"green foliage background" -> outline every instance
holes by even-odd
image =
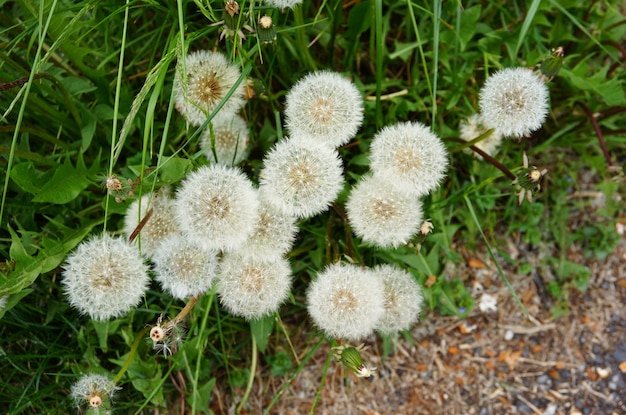
[[[171,406],[180,396],[169,375],[179,372],[186,381],[184,397],[189,410],[210,414],[211,391],[217,383],[222,391],[246,386],[250,375],[252,337],[262,352],[261,361],[274,375],[293,379],[323,340],[307,320],[303,298],[307,282],[326,264],[347,256],[367,265],[390,261],[411,271],[422,284],[433,274],[437,282],[424,290],[429,310],[465,317],[474,303],[462,280],[445,272],[445,263],[463,260],[459,247],[489,246],[497,261],[507,261],[507,255],[496,248],[509,235],[532,249],[553,243],[563,255],[549,257],[542,266],[553,268],[559,279],[548,283],[557,314],[567,310],[567,290],[586,288],[589,270],[565,258],[566,249],[576,242],[587,255],[602,258],[612,251],[617,239],[613,225],[623,209],[626,132],[624,70],[626,27],[624,4],[618,1],[574,2],[562,0],[534,1],[445,2],[308,0],[293,10],[280,11],[256,2],[241,2],[242,17],[233,24],[246,36],[221,36],[224,3],[202,0],[169,2],[92,0],[0,1],[0,153],[4,175],[1,210],[0,249],[5,260],[0,275],[0,297],[7,296],[7,304],[0,312],[0,413],[67,413],[75,410],[67,394],[79,375],[91,371],[113,374],[130,361],[115,408],[120,413],[146,413],[152,408]],[[281,308],[281,316],[250,325],[221,311],[214,293],[203,297],[188,318],[188,337],[179,353],[169,360],[153,354],[142,330],[162,313],[173,316],[183,307],[153,286],[142,305],[123,318],[99,324],[77,314],[66,302],[59,286],[61,265],[68,252],[93,232],[121,230],[123,214],[132,197],[118,203],[103,190],[103,179],[113,174],[133,182],[135,196],[177,182],[203,162],[198,145],[200,130],[189,129],[173,106],[172,85],[177,58],[197,49],[215,49],[224,53],[254,81],[255,94],[242,111],[252,132],[252,154],[241,167],[256,181],[264,154],[283,133],[281,116],[286,92],[304,73],[327,68],[350,76],[365,97],[365,122],[355,141],[341,149],[350,186],[367,170],[367,150],[372,137],[382,126],[412,119],[427,124],[446,141],[452,157],[447,182],[423,203],[436,229],[421,246],[386,250],[371,249],[352,236],[341,211],[348,187],[330,212],[300,223],[300,237],[290,257],[295,279],[292,299]],[[532,204],[519,206],[509,179],[493,166],[458,151],[459,123],[477,111],[478,92],[488,74],[499,68],[537,65],[560,45],[567,55],[559,75],[549,84],[552,110],[543,128],[527,140],[505,142],[497,159],[514,172],[521,165],[523,150],[537,166],[548,168],[547,182]],[[591,210],[587,200],[568,196],[589,186],[607,198],[599,220],[571,228],[569,218]],[[277,28],[276,41],[264,45],[252,31],[263,14],[271,15]],[[523,259],[516,264],[523,273],[532,269]],[[602,152],[598,131],[605,142],[609,158]],[[294,345],[289,337],[302,332]]]

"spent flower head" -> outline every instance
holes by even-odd
[[[176,108],[187,120],[191,125],[198,126],[202,124],[210,114],[225,97],[231,89],[235,89],[232,95],[225,103],[221,110],[220,115],[233,114],[239,111],[244,104],[244,83],[242,82],[235,88],[235,84],[240,75],[239,68],[229,62],[222,53],[203,50],[189,53],[185,59],[185,67],[179,62],[175,76],[174,84]]]
[[[460,124],[460,138],[467,142],[472,141],[487,133],[489,129],[484,126],[480,114],[474,114]],[[490,156],[493,156],[497,151],[502,141],[502,134],[495,130],[493,130],[488,135],[484,136],[481,140],[473,145],[483,151]],[[468,154],[472,154],[476,159],[482,159],[482,156],[468,148],[463,151]]]
[[[261,198],[281,213],[302,218],[310,217],[327,209],[330,204],[337,196],[343,187],[343,169],[342,162],[337,151],[327,145],[314,141],[307,140],[307,136],[297,135],[278,142],[265,158],[265,166],[260,175],[260,185],[259,189]]]
[[[506,137],[521,138],[540,128],[544,121],[548,112],[548,101],[549,95],[547,86],[539,76],[529,69],[520,67],[501,70],[488,77],[480,92],[479,101],[482,121],[487,128],[492,129]]]
[[[186,332],[185,328],[177,321],[171,320],[164,323],[162,321],[162,316],[158,317],[157,324],[151,327],[150,334],[150,338],[153,343],[153,350],[157,351],[157,353],[162,353],[166,357],[177,353],[184,339]]]
[[[384,287],[381,280],[368,270],[353,264],[336,263],[326,267],[309,286],[307,293],[308,311],[316,326],[320,328],[327,336],[355,341],[359,340],[371,334],[384,312]]]
[[[327,144],[334,148],[345,144],[354,137],[363,121],[363,99],[360,93],[353,83],[338,73],[329,71],[319,71],[310,73],[298,81],[287,94],[285,108],[286,124],[292,135],[296,133],[302,133],[309,136],[313,140]]]
[[[427,194],[436,189],[444,177],[446,168],[448,164],[447,152],[441,140],[424,125],[417,122],[403,122],[390,126],[386,126],[375,135],[370,148],[370,167],[374,174],[386,178],[390,184],[400,187],[406,192],[415,194],[419,196]]]
[[[70,395],[74,400],[76,405],[80,408],[86,406],[91,409],[98,410],[110,406],[115,392],[121,389],[105,375],[93,374],[83,375],[76,383],[72,385]]]
[[[386,178],[375,176],[365,176],[350,192],[346,206],[346,212],[353,230],[364,241],[379,247],[395,247],[407,243],[417,231],[422,219],[421,203],[417,196],[405,192],[393,186]]]
[[[212,162],[230,166],[239,164],[248,154],[249,138],[249,129],[244,119],[238,115],[232,116],[220,116],[213,119],[210,124],[203,132],[200,147],[203,151],[205,156]]]
[[[532,192],[541,190],[541,181],[543,177],[547,172],[547,169],[540,170],[535,166],[529,166],[528,158],[525,152],[523,154],[523,166],[517,174],[517,178],[511,184],[515,185],[518,191],[518,201],[520,206],[525,199],[530,203],[532,203]]]
[[[232,250],[243,244],[253,231],[258,221],[258,208],[259,204],[257,193],[249,179],[239,169],[218,165],[201,167],[187,177],[178,191],[175,204],[177,218],[183,232],[191,237],[201,240],[210,248],[218,250]]]
[[[248,320],[260,319],[276,311],[289,294],[291,283],[291,269],[288,261],[283,258],[258,258],[232,253],[226,253],[220,263],[220,272],[218,277],[217,288],[221,304],[234,315],[240,316]]]
[[[177,234],[166,238],[157,248],[153,257],[155,274],[164,291],[168,292],[175,298],[183,300],[206,292],[210,289],[217,272],[217,251],[209,248],[203,243],[195,239]]]
[[[303,0],[263,0],[263,2],[270,6],[281,9],[290,8],[294,9],[294,7],[303,3]]]
[[[96,320],[105,320],[123,315],[140,302],[143,295],[149,283],[148,270],[138,249],[134,246],[129,245],[124,239],[117,237],[112,237],[107,234],[100,234],[80,243],[78,247],[68,256],[63,267],[63,278],[61,282],[70,304],[82,314],[86,314]]]

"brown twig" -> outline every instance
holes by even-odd
[[[609,154],[601,131],[597,121],[594,115],[588,107],[582,102],[578,102],[578,104],[583,110],[591,122],[599,142],[601,148],[608,165],[613,166],[610,155]]]
[[[143,228],[152,215],[153,213],[153,208],[150,208],[144,217],[133,231],[129,237],[129,243],[132,243],[136,238]]]

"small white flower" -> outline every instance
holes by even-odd
[[[264,0],[264,4],[265,3],[270,6],[281,9],[290,8],[294,9],[294,7],[303,3],[303,0]]]
[[[306,218],[324,211],[337,196],[343,187],[343,169],[342,162],[336,150],[327,145],[318,142],[306,140],[306,136],[296,135],[278,142],[265,158],[265,166],[260,175],[260,188],[261,198],[283,214]]]
[[[143,220],[150,209],[153,209],[149,218],[142,228],[137,238],[134,243],[140,245],[141,252],[148,257],[152,257],[158,245],[168,236],[179,232],[179,226],[175,219],[174,208],[174,201],[168,196],[164,194],[160,195],[150,193],[137,200],[133,201],[126,211],[124,222],[124,233],[128,239],[135,230],[142,219]],[[138,211],[141,204],[141,213]]]
[[[381,247],[396,247],[407,242],[419,229],[422,219],[421,203],[417,197],[398,189],[385,179],[375,175],[373,176],[366,176],[352,189],[346,204],[346,209],[349,220],[354,232],[366,242]]]
[[[415,323],[419,318],[423,302],[422,290],[411,274],[404,270],[388,264],[375,266],[372,271],[377,277],[381,279],[384,285],[385,301],[385,311],[381,319],[378,323],[376,329],[379,333],[389,334],[409,328],[411,324]]]
[[[192,237],[200,239],[209,247],[216,250],[232,250],[243,244],[248,237],[253,232],[258,220],[258,196],[250,181],[239,169],[218,165],[204,166],[192,173],[187,177],[178,191],[175,204],[177,217],[182,231]]]
[[[409,192],[419,195],[427,194],[438,187],[445,175],[445,171],[448,163],[447,152],[441,140],[424,125],[417,122],[405,122],[385,127],[375,135],[370,148],[370,167],[374,174],[386,178],[389,182]]]
[[[328,336],[354,341],[358,341],[372,333],[384,312],[384,287],[382,281],[367,269],[350,264],[335,263],[325,268],[310,285],[307,294],[308,311],[315,324]]]
[[[234,116],[219,116],[213,119],[210,125],[203,132],[200,146],[207,158],[212,162],[230,166],[239,164],[248,154],[249,136],[249,131],[246,123],[242,117],[236,115]]]
[[[286,259],[281,258],[265,259],[255,258],[229,253],[224,255],[220,263],[220,268],[217,286],[217,291],[219,295],[221,304],[231,313],[249,320],[262,318],[276,311],[288,296],[291,284],[291,271],[289,263]]]
[[[148,270],[138,249],[120,238],[114,238],[106,234],[101,234],[81,243],[67,258],[64,266],[62,283],[71,305],[76,308],[83,314],[87,314],[92,318],[98,320],[104,320],[122,315],[129,311],[132,307],[139,303],[149,283]]]
[[[540,77],[530,70],[521,68],[508,68],[494,73],[487,79],[480,92],[479,102],[482,119],[486,127],[494,129],[503,136],[521,138],[540,128],[546,117],[548,110],[548,101],[549,95],[547,87]]]
[[[109,406],[115,392],[121,388],[117,387],[113,381],[109,380],[107,376],[95,374],[83,375],[71,388],[71,396],[74,400],[77,406],[87,405],[93,409],[99,409],[107,400],[108,402]]]
[[[297,82],[287,94],[285,108],[286,124],[292,135],[300,132],[309,136],[313,139],[327,144],[333,147],[338,147],[345,144],[355,136],[363,120],[363,98],[353,83],[338,73],[327,71],[317,71],[309,74]]]
[[[481,297],[479,302],[479,306],[480,310],[484,313],[494,312],[497,311],[497,301],[496,297],[486,293],[483,293]]]
[[[157,248],[153,257],[155,274],[163,289],[168,292],[175,298],[183,300],[204,293],[210,289],[217,272],[217,252],[206,247],[203,243],[182,235],[172,235],[163,241]]]
[[[237,251],[243,255],[266,259],[283,257],[292,247],[298,228],[295,223],[295,217],[278,212],[266,203],[261,202],[259,220],[254,230],[250,236]]]
[[[222,53],[202,50],[188,54],[185,59],[185,68],[181,67],[180,62],[177,68],[174,83],[176,108],[187,120],[191,125],[200,126],[234,86],[240,75],[239,68],[229,62]],[[244,82],[241,82],[232,95],[221,109],[220,115],[234,114],[241,109],[244,103]],[[180,75],[183,69],[185,70],[184,76]]]
[[[460,136],[462,140],[469,142],[484,134],[489,129],[484,126],[480,114],[474,114],[466,120],[461,123],[460,128],[461,135]],[[502,141],[502,135],[498,130],[493,130],[492,133],[475,144],[475,146],[489,155],[492,156],[496,153]],[[463,151],[474,156],[476,159],[483,159],[480,155],[468,148]]]

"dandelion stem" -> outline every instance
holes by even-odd
[[[309,412],[309,415],[315,414],[316,408],[319,401],[324,384],[326,379],[327,373],[333,354],[332,348],[336,346],[336,341],[332,339],[331,346],[330,351],[329,351],[327,359],[323,368],[322,378],[321,378],[319,386],[312,406]]]
[[[191,310],[195,305],[202,295],[201,294],[197,296],[190,299],[183,309],[166,325],[171,326],[172,326],[177,324],[181,322]]]
[[[258,353],[256,340],[254,335],[251,336],[252,342],[251,365],[248,380],[244,394],[238,406],[237,405],[236,413],[239,414],[247,401],[252,388],[253,383],[256,371],[257,361],[257,357]]]
[[[137,335],[132,345],[127,358],[122,367],[113,380],[114,383],[117,384],[123,376],[126,371],[129,367],[136,353],[138,347],[142,339],[146,336],[146,332],[151,328],[149,327],[144,327]]]
[[[597,137],[604,156],[609,166],[613,166],[610,155],[609,154],[601,131],[597,121],[595,117],[589,108],[582,102],[578,102],[579,105],[583,110],[591,122]]]

